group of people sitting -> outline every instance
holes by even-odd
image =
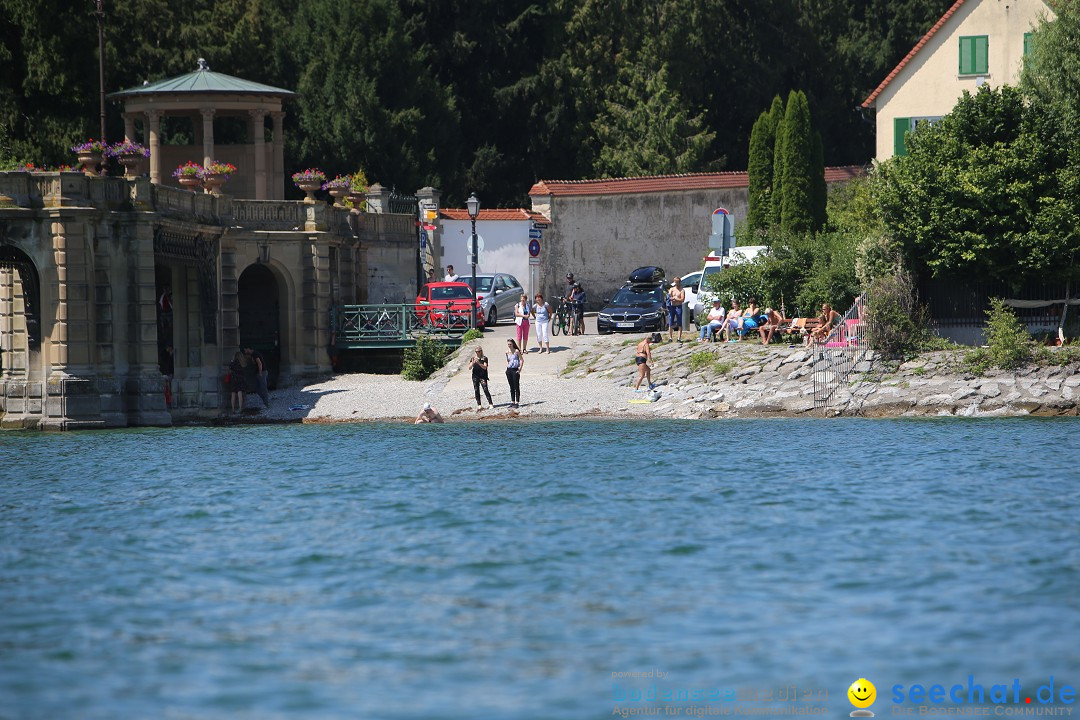
[[[744,339],[747,334],[756,330],[762,344],[769,344],[776,333],[792,322],[790,318],[784,318],[784,314],[771,308],[759,309],[755,298],[750,298],[746,309],[742,308],[737,300],[733,299],[731,309],[725,312],[720,299],[712,300],[713,308],[708,314],[706,323],[702,324],[699,342],[709,340],[715,341],[717,336],[723,334],[723,340],[733,342]],[[822,313],[815,326],[804,332],[806,343],[821,342],[825,340],[841,316],[827,303],[822,305]]]

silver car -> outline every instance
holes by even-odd
[[[479,305],[485,312],[487,326],[494,326],[501,319],[512,319],[514,315],[514,305],[519,301],[524,291],[518,280],[514,276],[504,273],[476,274],[476,285]],[[472,276],[464,273],[459,278],[459,282],[464,282],[472,286]]]

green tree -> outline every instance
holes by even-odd
[[[712,169],[718,163],[708,159],[706,154],[716,134],[705,130],[702,115],[691,115],[685,103],[669,85],[669,74],[665,65],[654,71],[641,63],[630,63],[619,70],[617,83],[610,89],[603,111],[592,124],[601,147],[594,169],[602,176],[631,176],[682,173]]]
[[[784,179],[782,165],[785,154],[786,134],[784,130],[784,119],[786,115],[783,102],[777,103],[775,99],[769,114],[775,116],[775,143],[773,152],[772,187],[770,202],[770,226],[777,228],[781,226],[783,195],[784,191]]]
[[[792,91],[789,96],[783,121],[778,132],[783,135],[783,153],[776,158],[776,171],[782,175],[782,188],[780,202],[780,224],[784,232],[801,233],[815,229],[814,196],[814,179],[811,174],[813,145],[809,108],[805,94],[800,91]]]
[[[773,153],[776,145],[776,132],[783,105],[781,99],[776,95],[770,110],[763,112],[755,123],[751,132],[748,171],[749,180],[747,225],[754,235],[766,232],[770,224],[773,185],[774,163]]]
[[[1037,108],[1028,108],[1019,90],[1006,86],[996,90],[984,85],[975,95],[965,92],[952,111],[937,124],[920,127],[908,135],[909,154],[883,162],[875,178],[875,191],[887,230],[901,243],[914,269],[927,268],[933,275],[961,277],[975,281],[991,279],[1019,283],[1027,276],[1060,277],[1067,272],[1077,246],[1070,188],[1060,183],[1065,160],[1058,147],[1043,134],[1045,122]]]

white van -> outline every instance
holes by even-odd
[[[693,296],[688,293],[688,299],[687,304],[693,303],[692,315],[698,323],[711,310],[712,298],[706,286],[706,281],[709,276],[720,271],[729,266],[751,261],[768,247],[760,245],[758,246],[744,246],[733,249],[729,257],[721,257],[711,254],[704,258],[704,265],[696,284],[692,286]],[[730,298],[722,299],[722,306],[728,308],[730,304]]]

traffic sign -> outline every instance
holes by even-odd
[[[540,265],[540,261],[539,257],[530,257],[529,260],[529,265],[532,266],[538,266]]]
[[[470,237],[467,243],[467,252],[470,264],[482,264],[482,260],[485,246],[483,237],[477,234]]]
[[[550,223],[534,222],[533,221],[532,226],[533,229],[545,229],[551,226],[548,224]]]
[[[420,246],[421,250],[425,249],[427,244],[427,233],[422,229],[420,232]]]
[[[538,239],[542,237],[542,232],[539,230],[529,230],[529,237],[531,238]]]
[[[540,243],[538,239],[532,239],[528,246],[529,253],[531,258],[536,258],[539,256],[541,248]]]

